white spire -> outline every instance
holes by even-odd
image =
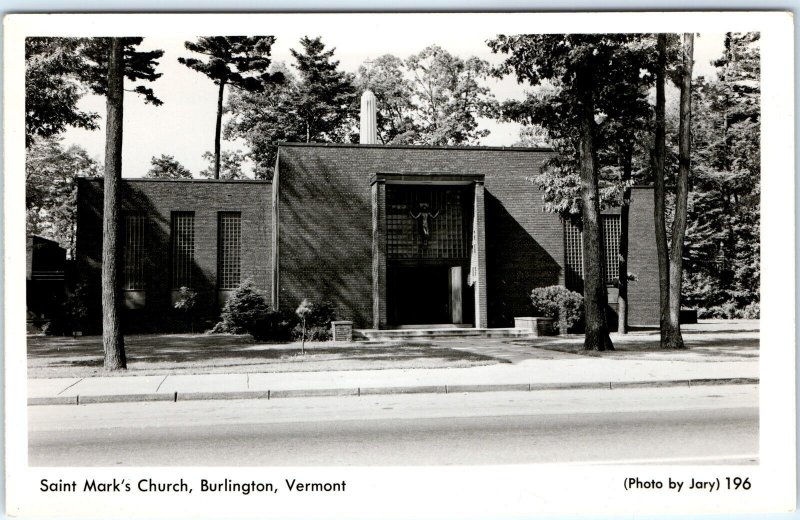
[[[361,95],[360,124],[360,144],[377,144],[376,113],[376,107],[377,103],[375,95],[368,89]]]

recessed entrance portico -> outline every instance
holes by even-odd
[[[377,173],[372,178],[373,239],[373,327],[377,329],[414,325],[486,326],[486,293],[483,182],[483,174],[421,173]]]

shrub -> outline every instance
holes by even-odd
[[[190,288],[183,286],[179,288],[173,307],[175,309],[182,314],[184,322],[188,324],[192,332],[194,332],[194,325],[195,317],[193,312],[197,305],[197,292]]]
[[[531,294],[532,303],[535,311],[547,317],[553,318],[558,329],[561,334],[566,334],[569,328],[573,326],[581,320],[583,316],[583,297],[578,293],[569,290],[562,286],[549,286],[534,289]]]
[[[292,330],[296,323],[296,319],[292,313],[284,311],[270,310],[258,317],[251,325],[249,332],[257,341],[288,341],[292,335]]]
[[[221,314],[222,321],[214,327],[215,331],[239,334],[247,333],[254,328],[255,322],[270,313],[270,308],[264,295],[257,291],[251,280],[245,280],[232,294],[226,303]]]
[[[744,319],[760,319],[760,302],[752,302],[746,306],[742,311],[741,316]]]

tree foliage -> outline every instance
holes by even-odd
[[[212,152],[206,151],[202,157],[210,163],[205,169],[200,171],[200,176],[206,178],[216,178],[230,180],[236,180],[248,178],[243,169],[243,164],[247,158],[245,153],[240,150],[227,150],[222,152],[219,176],[215,177],[215,173],[214,164],[215,156]]]
[[[281,84],[266,85],[263,92],[239,92],[232,95],[227,107],[232,116],[225,130],[226,138],[242,138],[248,143],[249,156],[255,164],[254,171],[257,178],[272,178],[277,152],[277,145],[279,141],[302,142],[345,142],[356,140],[357,97],[353,76],[340,70],[338,61],[333,58],[335,49],[326,50],[322,39],[303,37],[300,42],[300,50],[291,49],[294,60],[294,72],[290,72],[283,63],[274,64],[270,71],[283,74],[284,80]]]
[[[320,37],[310,38],[306,36],[300,39],[301,50],[290,49],[296,62],[295,67],[299,77],[295,94],[296,113],[300,120],[305,136],[305,142],[319,141],[340,142],[352,140],[354,123],[357,115],[356,102],[358,98],[355,90],[353,76],[339,69],[339,61],[332,58],[336,48],[326,50]]]
[[[416,112],[418,108],[413,99],[414,93],[414,86],[407,76],[403,61],[394,55],[387,54],[364,63],[359,67],[355,82],[359,93],[369,89],[375,94],[377,102],[376,122],[378,139],[382,144],[407,144],[416,142],[418,138],[418,130],[414,118]]]
[[[77,181],[77,177],[93,177],[101,175],[101,165],[89,156],[86,150],[74,144],[65,148],[59,138],[51,137],[36,140],[26,152],[26,233],[40,236],[56,241],[71,254],[74,253],[75,240]]]
[[[151,159],[151,168],[145,175],[146,178],[179,179],[192,177],[192,173],[179,162],[171,155],[162,154],[158,157],[154,156]]]
[[[718,67],[716,78],[700,78],[694,90],[694,108],[696,115],[693,124],[693,190],[690,195],[687,237],[686,281],[683,288],[688,304],[699,308],[700,315],[706,317],[756,317],[759,298],[760,268],[760,56],[758,33],[728,33],[723,54],[714,64]]]
[[[491,72],[490,63],[475,57],[464,59],[453,55],[435,44],[406,59],[406,67],[411,73],[414,97],[418,106],[414,118],[417,129],[416,143],[439,146],[476,144],[490,133],[488,129],[479,129],[478,118],[491,118],[497,115],[497,102],[485,82]]]
[[[69,127],[83,128],[93,130],[98,128],[97,121],[99,117],[97,113],[80,110],[77,105],[81,97],[87,92],[87,88],[81,81],[80,70],[85,66],[79,50],[86,40],[76,38],[30,37],[25,40],[25,80],[26,146],[30,147],[36,138],[48,138],[61,133]]]

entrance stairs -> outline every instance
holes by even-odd
[[[417,326],[404,326],[400,328],[386,329],[354,329],[353,338],[357,340],[381,340],[404,339],[415,339],[424,338],[428,339],[477,337],[478,338],[529,338],[538,337],[534,330],[510,328],[475,328],[468,325],[421,325]]]

